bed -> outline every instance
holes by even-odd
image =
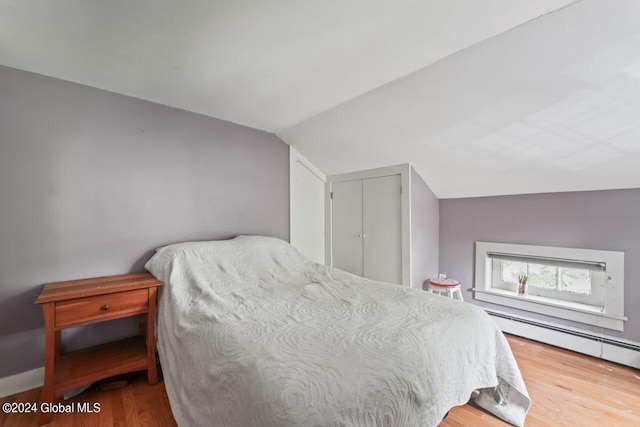
[[[159,303],[158,326],[158,349],[172,411],[179,426],[436,426],[452,407],[468,402],[475,389],[475,403],[513,425],[523,425],[531,401],[506,339],[484,311],[473,305],[401,286],[372,281],[309,261],[288,243],[271,237],[243,236],[231,240],[175,244],[159,249],[145,267],[165,284]]]

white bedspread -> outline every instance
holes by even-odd
[[[175,244],[158,250],[145,267],[165,284],[159,305],[158,346],[166,387],[174,416],[180,426],[214,426],[235,427],[270,426],[436,426],[451,407],[466,403],[474,389],[483,389],[477,403],[512,424],[522,425],[531,401],[506,339],[484,311],[472,305],[397,285],[375,282],[309,261],[286,242],[270,237],[241,237],[226,241]]]

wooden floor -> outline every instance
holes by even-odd
[[[525,426],[563,426],[628,427],[640,426],[640,371],[580,354],[513,336],[507,336],[519,366],[532,401],[532,405],[525,422]],[[453,409],[440,427],[460,427],[509,426],[491,415],[468,404]]]
[[[526,426],[590,426],[623,427],[640,426],[640,371],[516,337],[510,336],[508,338],[521,370],[533,402],[532,407],[526,420]],[[50,425],[74,427],[87,426],[175,426],[163,382],[154,386],[148,386],[145,375],[139,374],[129,386],[120,390],[108,391],[89,390],[74,398],[63,402],[99,402],[102,410],[97,414],[57,414]],[[441,427],[463,427],[508,426],[493,416],[470,405],[453,408],[448,417],[441,423]],[[37,426],[37,414],[7,415],[0,412],[0,426]],[[2,399],[0,403],[11,402],[39,402],[41,389],[35,389]]]

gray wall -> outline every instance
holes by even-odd
[[[484,307],[517,313],[518,311],[507,307],[472,300],[472,293],[468,290],[474,283],[475,241],[483,241],[621,251],[625,251],[625,313],[629,320],[625,323],[624,332],[605,330],[606,334],[640,342],[640,189],[538,194],[440,200],[440,270],[460,280],[463,284],[465,300],[473,302]],[[519,312],[528,316],[589,330],[600,330],[585,325],[524,312]]]
[[[411,167],[411,230],[412,262],[412,288],[423,289],[423,282],[429,278],[437,277],[439,261],[439,200],[415,170]]]
[[[32,304],[43,283],[77,278],[117,274],[143,270],[143,265],[157,247],[177,241],[227,238],[240,234],[264,234],[289,240],[289,209],[288,146],[273,135],[211,118],[59,80],[0,66],[0,378],[43,365],[43,319],[40,307]],[[71,348],[134,332],[133,322],[119,321],[70,331],[63,335],[64,347]]]

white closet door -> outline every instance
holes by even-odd
[[[294,160],[292,164],[291,207],[290,243],[299,250],[312,261],[323,264],[325,263],[325,196],[324,181],[299,160]]]
[[[333,197],[332,202],[332,250],[333,266],[356,275],[363,276],[363,247],[362,236],[363,217],[362,180],[336,182],[332,184]]]
[[[364,259],[363,276],[369,279],[400,284],[402,283],[402,234],[401,211],[401,175],[396,175],[365,179],[362,186],[363,214],[362,218],[363,224],[362,233],[366,236],[363,240],[363,255]]]

